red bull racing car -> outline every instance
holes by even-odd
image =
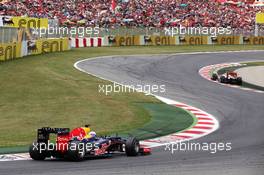
[[[69,128],[56,128],[44,127],[38,130],[37,136],[37,140],[33,142],[30,146],[29,151],[30,157],[34,160],[43,160],[47,158],[60,158],[69,160],[74,161],[80,161],[90,157],[100,157],[112,155],[112,154],[117,152],[126,154],[128,156],[146,155],[151,153],[150,148],[144,148],[139,145],[139,141],[134,137],[123,138],[118,136],[113,136],[97,137],[95,132],[91,131],[90,132],[90,128],[87,124],[85,127],[74,128],[71,132]],[[56,134],[56,140],[53,144],[50,140],[50,134]]]

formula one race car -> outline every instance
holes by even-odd
[[[219,76],[217,73],[213,73],[212,78],[211,76],[211,80],[215,81],[219,81],[221,83],[229,84],[242,85],[242,77],[239,77],[237,73],[232,71],[230,71],[226,72],[226,73]]]
[[[124,153],[128,156],[146,155],[151,153],[151,148],[146,148],[140,147],[139,142],[136,138],[132,137],[127,138],[123,138],[118,136],[113,136],[97,137],[95,132],[91,131],[90,132],[90,128],[87,124],[85,127],[75,128],[71,132],[69,128],[53,128],[45,127],[38,129],[37,140],[33,142],[29,149],[29,153],[31,158],[35,160],[43,160],[48,157],[65,159],[73,161],[80,161],[85,158],[94,157],[102,157],[111,155],[116,152]],[[57,135],[55,143],[50,142],[50,134],[55,134]]]

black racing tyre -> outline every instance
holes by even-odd
[[[237,79],[237,83],[238,85],[242,85],[242,77],[238,77]]]
[[[82,161],[84,159],[86,151],[85,148],[85,144],[80,142],[81,141],[70,141],[68,147],[67,156],[66,156],[68,160],[73,161]]]
[[[226,83],[226,78],[223,76],[221,76],[220,79],[220,83]]]
[[[29,153],[30,157],[34,160],[44,160],[47,156],[47,152],[45,151],[40,151],[40,144],[39,146],[38,141],[37,143],[36,141],[32,143],[29,148]]]
[[[211,80],[216,81],[218,79],[218,75],[215,73],[213,73],[211,79]]]
[[[125,151],[127,156],[137,156],[139,152],[140,147],[139,142],[135,137],[131,137],[127,139],[126,142],[125,147]]]

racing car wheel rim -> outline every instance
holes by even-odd
[[[82,157],[80,158],[84,157],[85,153],[84,149],[82,148],[84,147],[80,147],[80,149],[78,151],[79,157]]]
[[[137,143],[135,146],[135,150],[138,154],[139,150],[139,145]]]
[[[84,151],[79,151],[79,155],[80,157],[84,157]]]
[[[122,144],[121,151],[124,152],[125,152],[126,148],[126,145],[124,144]]]

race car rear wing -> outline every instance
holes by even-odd
[[[65,135],[69,134],[70,130],[70,128],[56,128],[44,127],[39,129],[38,128],[37,138],[37,142],[40,143],[47,143],[50,137],[50,134]]]

